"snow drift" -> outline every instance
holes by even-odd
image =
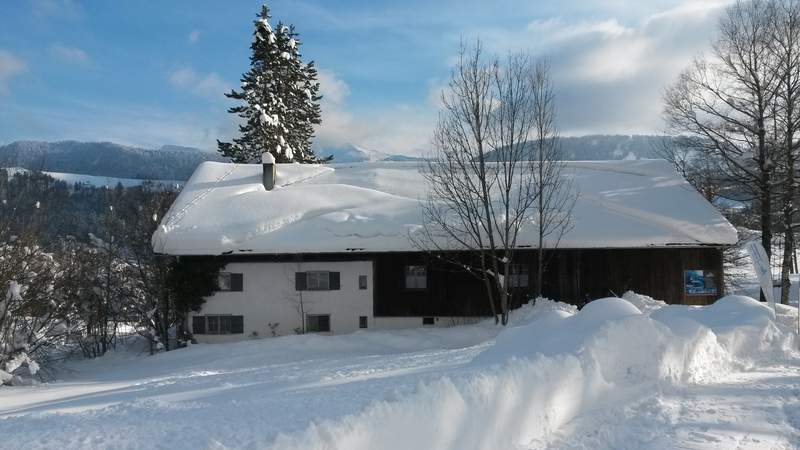
[[[578,312],[571,306],[544,300],[515,312],[511,326],[500,333],[492,344],[459,373],[427,383],[421,383],[411,395],[375,402],[359,413],[341,418],[312,424],[303,432],[279,435],[269,448],[276,449],[473,449],[526,448],[544,442],[550,433],[558,429],[584,411],[634,397],[640,393],[674,383],[707,383],[734,368],[746,367],[763,358],[795,358],[796,336],[768,307],[748,297],[728,296],[707,307],[667,306],[650,298],[628,293],[626,299],[608,298],[594,301]]]

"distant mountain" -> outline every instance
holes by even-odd
[[[649,135],[588,135],[575,137],[561,137],[559,141],[564,159],[573,161],[588,160],[609,160],[662,158],[660,151],[672,142],[672,138],[667,136]],[[492,154],[489,159],[494,159]]]
[[[174,146],[164,146],[160,149],[146,149],[126,146],[109,142],[88,142],[68,141],[54,142],[28,141],[18,141],[0,147],[0,167],[19,167],[25,169],[119,178],[165,180],[186,180],[200,163],[210,160],[217,161],[224,160],[218,154],[203,151],[195,148]]]
[[[670,144],[673,138],[667,136],[649,135],[589,135],[577,137],[562,137],[560,141],[562,153],[567,160],[605,160],[661,158],[661,150]]]
[[[173,180],[186,181],[199,164],[205,161],[225,161],[215,152],[207,152],[196,148],[166,144],[159,149],[148,149],[126,146],[109,142],[87,142],[69,141],[53,142],[31,141],[19,141],[0,146],[0,167],[14,167],[60,173],[131,179]],[[627,136],[623,135],[591,135],[576,137],[562,137],[560,141],[564,157],[568,160],[590,160],[659,158],[659,149],[670,143],[670,137],[646,135]],[[382,161],[414,161],[422,158],[403,155],[390,154],[353,145],[318,149],[316,153],[321,157],[334,156],[333,163],[344,163]]]
[[[368,149],[354,145],[344,145],[344,146],[320,149],[314,151],[320,157],[326,157],[330,155],[335,156],[331,163],[375,162],[376,161],[412,161],[419,160],[422,158],[403,155],[389,154],[375,150]]]

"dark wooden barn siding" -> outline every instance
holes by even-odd
[[[374,312],[375,316],[490,316],[490,308],[483,285],[477,278],[451,264],[443,262],[420,253],[388,253],[374,256],[375,265]],[[405,289],[405,269],[406,265],[424,265],[428,266],[427,288],[423,290]]]
[[[716,276],[718,293],[722,294],[722,251],[716,248],[654,248],[650,249],[563,249],[555,251],[550,256],[543,282],[543,296],[580,305],[594,299],[622,294],[630,290],[672,303],[705,304],[713,302],[720,295],[708,296],[686,295],[684,291],[683,270],[701,269],[713,271]],[[374,315],[379,316],[462,316],[487,315],[490,311],[483,284],[474,277],[444,263],[413,252],[375,255],[375,300]],[[529,299],[534,291],[537,258],[535,251],[519,251],[514,262],[530,266],[529,289],[515,289],[513,303],[516,307]],[[424,290],[408,290],[404,288],[404,271],[405,265],[428,264],[428,288]]]
[[[722,249],[710,247],[694,248],[673,247],[642,249],[559,249],[548,254],[549,260],[543,282],[543,294],[547,297],[580,305],[590,300],[622,294],[630,290],[672,303],[703,304],[711,303],[723,293]],[[357,253],[289,255],[231,255],[223,257],[228,261],[325,261],[372,260],[374,264],[374,315],[379,316],[397,317],[406,316],[488,316],[490,311],[483,284],[476,278],[453,265],[419,252],[394,252],[390,253]],[[711,270],[716,274],[718,295],[706,296],[686,295],[684,291],[683,271],[696,269]],[[529,289],[515,289],[512,305],[517,306],[529,300],[534,290],[537,257],[535,250],[518,250],[514,263],[529,264]],[[421,290],[405,289],[405,269],[406,265],[426,265],[428,269],[427,288]]]

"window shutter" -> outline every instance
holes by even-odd
[[[306,290],[307,287],[306,282],[306,273],[304,272],[296,272],[295,277],[295,288],[297,291],[301,291]]]
[[[192,330],[193,334],[205,334],[206,330],[205,329],[205,316],[192,316]]]
[[[234,334],[242,334],[243,332],[243,316],[232,316],[231,319],[231,333]]]
[[[329,272],[329,290],[339,290],[340,288],[340,272]]]
[[[235,291],[242,292],[243,290],[243,273],[230,273],[231,281],[231,291]]]

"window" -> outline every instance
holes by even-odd
[[[206,334],[206,321],[204,316],[194,316],[192,322],[192,330],[193,334]]]
[[[368,280],[366,275],[359,275],[358,280],[358,286],[359,290],[366,290],[368,287]]]
[[[219,334],[219,317],[217,316],[208,316],[210,317],[206,317],[207,325],[207,334]]]
[[[310,271],[308,272],[296,272],[295,277],[295,286],[297,291],[312,290],[340,290],[340,272],[318,271]]]
[[[307,324],[306,328],[308,332],[330,332],[330,315],[310,315],[310,314],[306,316],[306,320]]]
[[[206,316],[193,316],[192,323],[193,334],[243,334],[243,316],[225,315],[208,315]]]
[[[508,282],[508,286],[512,288],[524,288],[528,287],[529,283],[529,266],[522,264],[511,264],[510,267],[510,272]]]
[[[417,265],[405,266],[405,289],[426,289],[427,285],[427,271],[425,266]]]
[[[329,290],[330,280],[329,272],[315,271],[310,272],[306,272],[307,286],[307,290]]]
[[[368,328],[368,317],[366,316],[360,316],[359,319],[359,328],[364,329]]]
[[[220,272],[218,279],[218,285],[219,291],[243,291],[243,274],[239,273]]]
[[[423,326],[433,326],[435,321],[434,318],[435,317],[424,317],[423,316],[422,321]]]

